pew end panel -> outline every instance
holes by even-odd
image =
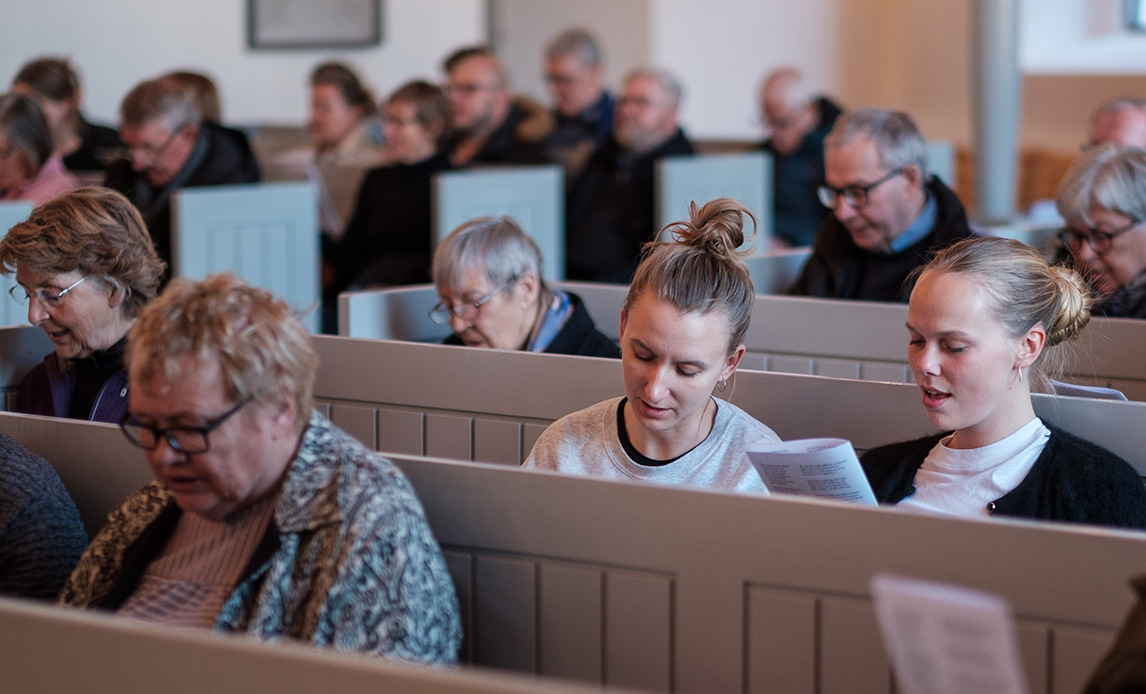
[[[676,221],[689,220],[689,206],[692,201],[699,207],[716,198],[729,197],[744,203],[757,219],[755,249],[769,249],[773,235],[773,161],[770,155],[763,151],[666,157],[657,161],[655,183],[656,191],[657,231]],[[752,232],[751,220],[745,219],[745,238]]]
[[[510,216],[537,244],[544,260],[545,280],[559,280],[565,277],[565,247],[564,170],[558,165],[493,167],[442,173],[435,176],[433,190],[433,228],[435,246],[459,225],[474,218],[488,216]]]
[[[0,327],[0,375],[0,395],[4,396],[0,403],[4,410],[10,410],[14,407],[16,395],[22,382],[30,370],[41,363],[45,357],[55,351],[52,343],[41,328],[27,325]]]
[[[0,201],[0,236],[5,235],[14,226],[26,220],[31,213],[34,207],[32,203],[25,201]],[[25,324],[27,320],[27,310],[17,302],[6,300],[0,302],[0,326]],[[8,292],[16,286],[14,273],[10,275],[0,275],[0,291]]]
[[[211,273],[232,271],[249,283],[269,290],[285,300],[297,311],[308,330],[316,333],[320,325],[320,277],[318,203],[316,188],[310,182],[288,183],[284,182],[188,188],[174,194],[172,212],[172,275],[201,279]]]

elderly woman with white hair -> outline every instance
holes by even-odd
[[[1108,144],[1087,151],[1071,166],[1059,188],[1056,201],[1059,212],[1067,222],[1060,232],[1060,239],[1096,294],[1095,314],[1111,317],[1146,318],[1146,149]]]
[[[614,342],[598,331],[579,297],[574,294],[549,288],[543,278],[543,260],[539,248],[510,217],[485,217],[466,222],[450,233],[435,250],[431,274],[441,301],[429,313],[434,322],[449,325],[453,333],[445,344],[574,355],[620,358],[620,350]]]

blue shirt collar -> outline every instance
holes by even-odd
[[[888,255],[899,253],[927,237],[935,225],[938,214],[938,207],[936,197],[930,194],[924,208],[908,228],[896,238],[891,241]]]

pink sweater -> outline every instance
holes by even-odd
[[[38,206],[59,195],[79,187],[78,180],[65,168],[61,157],[53,154],[35,177],[7,190],[0,196],[1,200],[27,200]]]

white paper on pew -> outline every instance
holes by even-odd
[[[876,499],[851,443],[843,439],[822,438],[753,445],[746,451],[749,458],[768,490],[774,494],[788,494],[877,505]]]
[[[894,669],[899,690],[909,694],[1026,694],[1027,690],[1018,652],[1015,628],[1008,603],[1001,597],[961,587],[894,576],[876,574],[872,579],[872,592],[877,620]]]

